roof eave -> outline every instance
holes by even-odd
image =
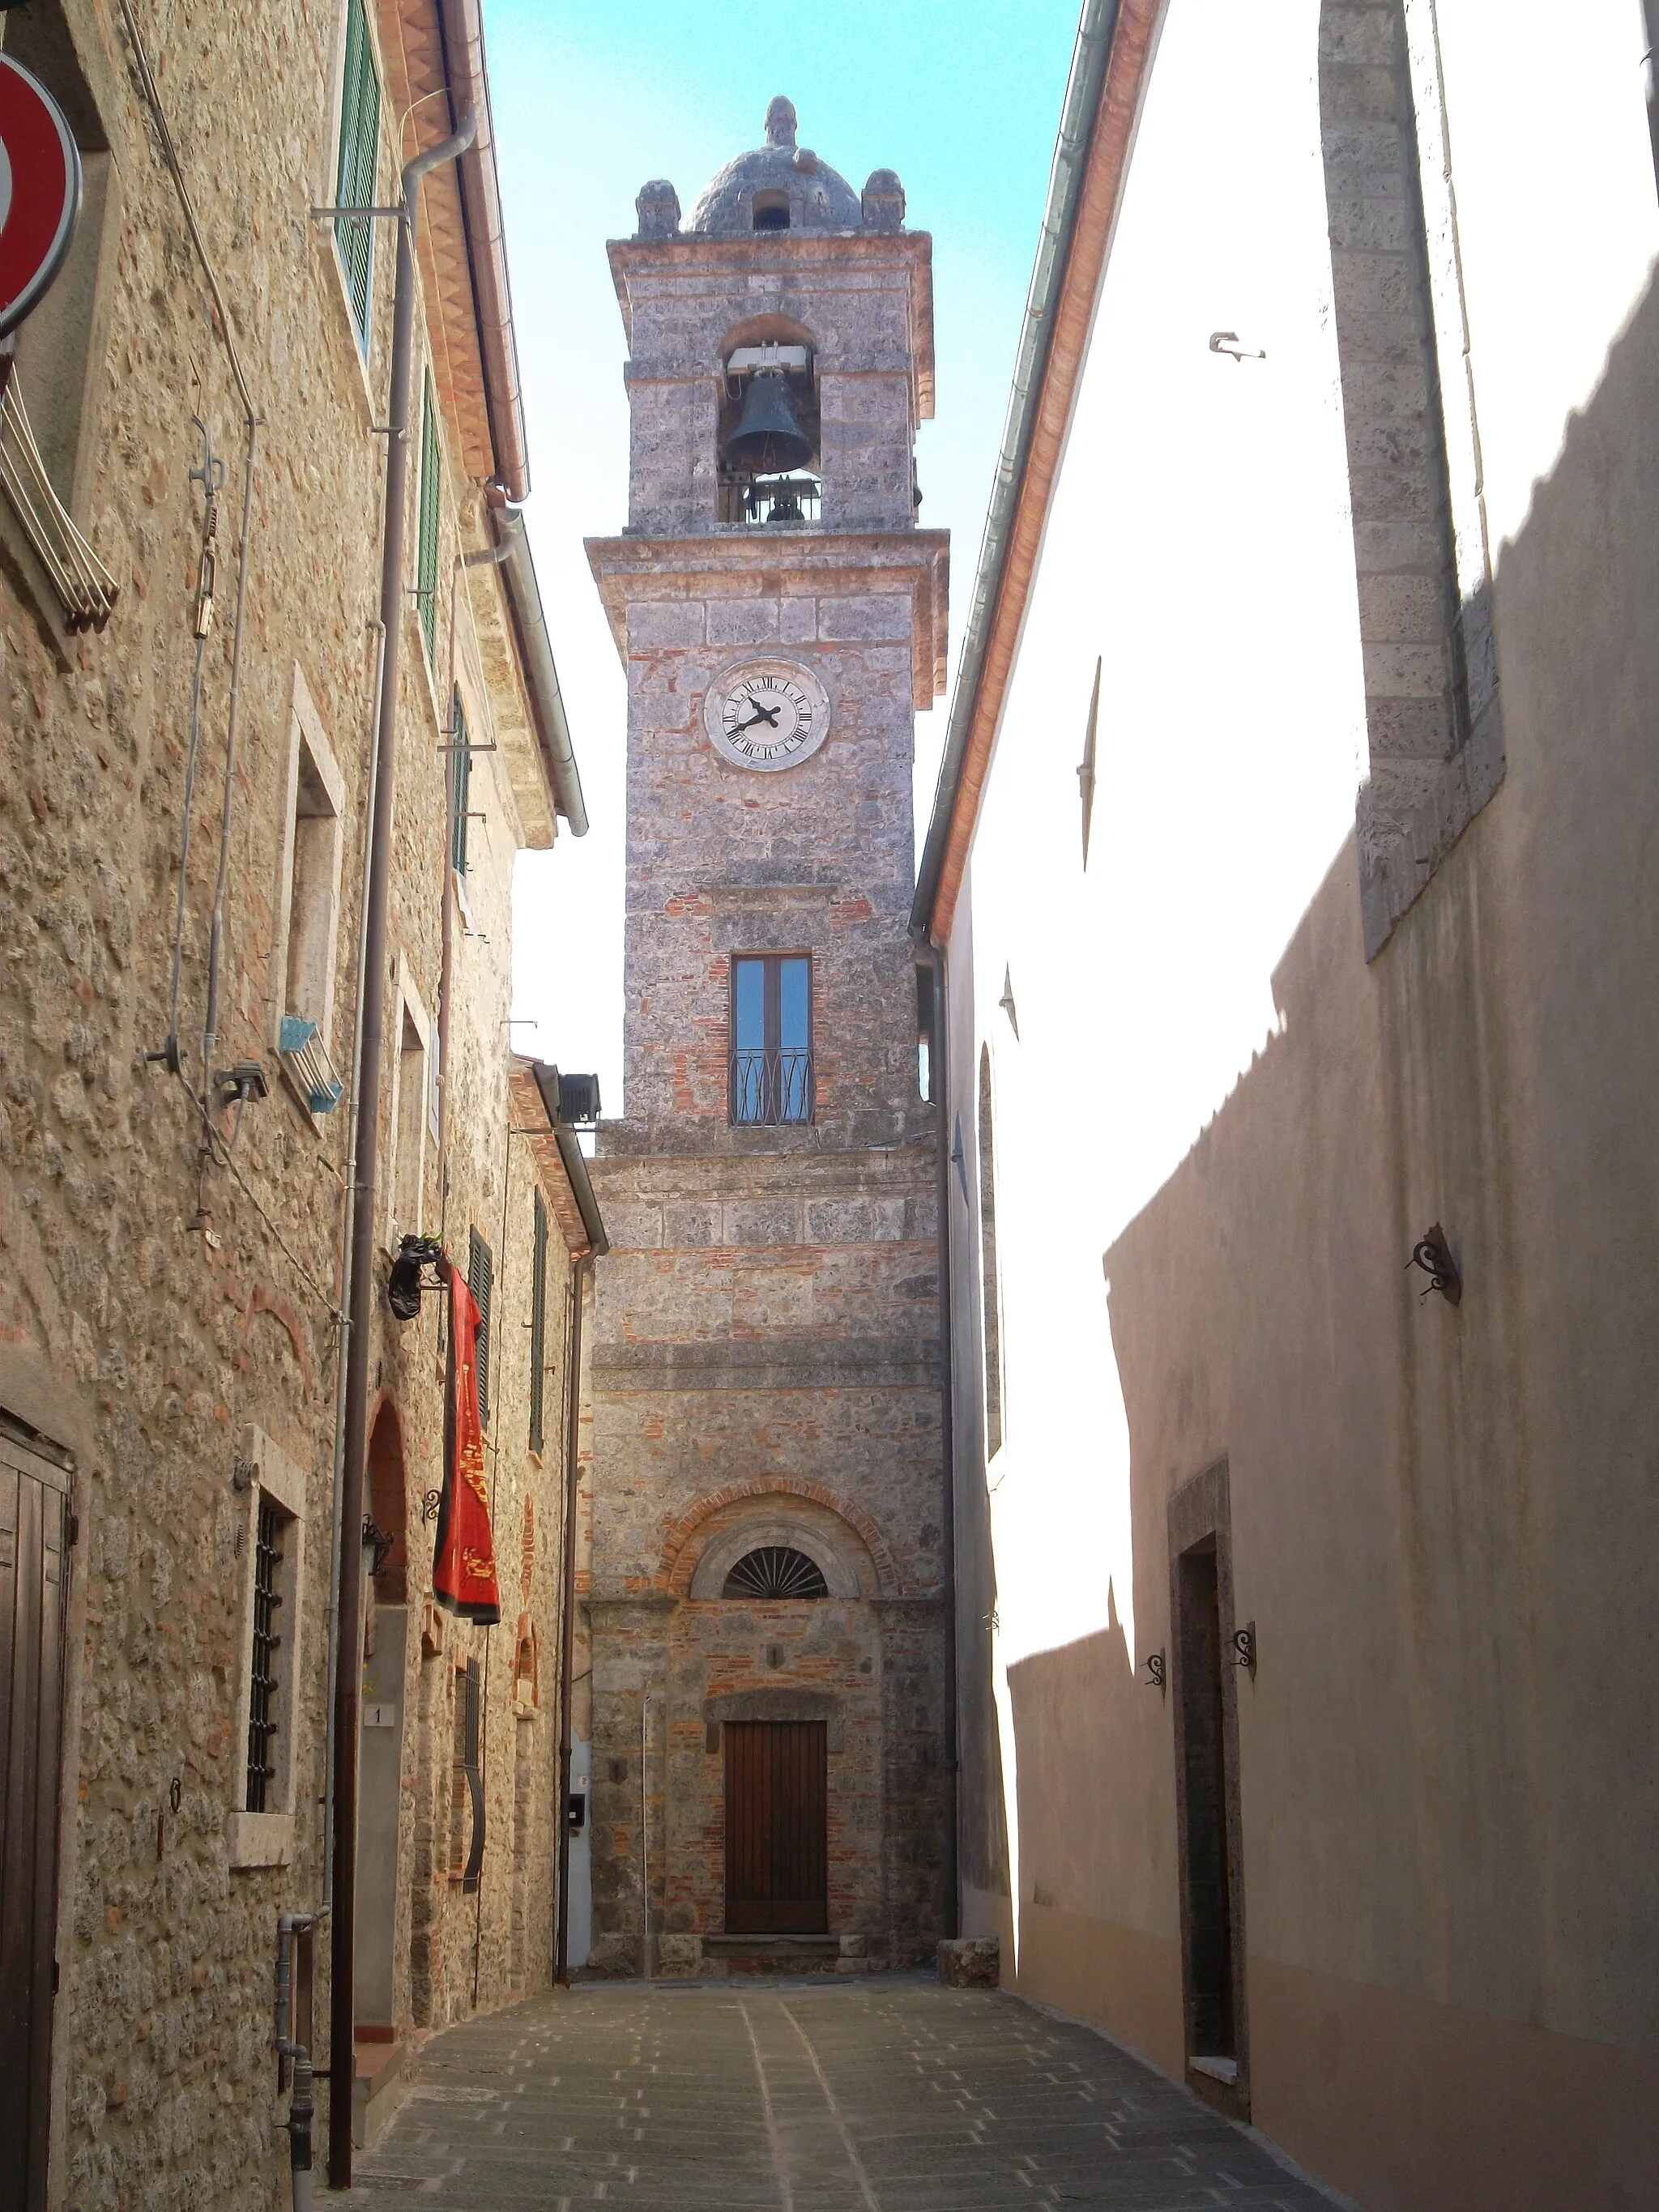
[[[1054,159],[1049,189],[958,671],[957,684],[912,909],[912,928],[937,943],[947,939],[977,817],[1074,406],[1166,0],[1085,0]]]

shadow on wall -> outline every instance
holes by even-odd
[[[1229,1463],[1235,1613],[1257,1626],[1260,1669],[1237,1683],[1251,2089],[1256,2124],[1370,2208],[1638,2206],[1659,2155],[1659,2019],[1647,1959],[1659,1923],[1659,1880],[1649,1844],[1659,1797],[1650,1595],[1626,1564],[1658,1475],[1659,1031],[1652,982],[1659,969],[1659,804],[1651,705],[1659,696],[1659,471],[1641,465],[1659,409],[1659,301],[1649,288],[1498,570],[1492,595],[1508,771],[1370,965],[1364,960],[1354,842],[1333,863],[1273,976],[1285,1028],[1107,1258],[1111,1328],[1131,1436],[1136,1654],[1117,1626],[1010,1669],[1018,1787],[1022,1990],[1092,2019],[1178,2074],[1183,2047],[1174,1700],[1147,1683],[1146,1656],[1170,1647],[1170,1500],[1207,1467]],[[1465,1286],[1454,1310],[1407,1263],[1430,1223],[1444,1224]]]

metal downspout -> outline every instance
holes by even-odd
[[[334,1449],[332,1464],[331,1576],[327,1620],[324,1872],[320,1917],[331,1915],[334,1877],[335,1704],[337,1676],[342,1514],[355,1215],[355,1158],[361,1102],[365,945],[362,921],[368,907],[369,848],[366,846],[360,899],[351,1085],[348,1109],[341,1255],[340,1317],[337,1325],[337,1370]],[[385,674],[385,625],[377,618],[371,627],[377,635],[373,721],[377,727]],[[374,811],[378,756],[371,755],[367,814],[371,821]]]
[[[570,1841],[569,1802],[573,1741],[574,1665],[580,1358],[586,1277],[592,1268],[594,1255],[590,1252],[573,1261],[566,1388],[565,1520],[562,1541],[559,1763],[559,1784],[555,1812],[559,1822],[558,1863],[554,1979],[556,1985],[569,1986],[568,1951],[569,1922],[568,1886]]]
[[[415,231],[420,182],[429,171],[458,157],[472,142],[477,118],[469,112],[449,137],[412,160],[404,167],[394,302],[380,602],[384,635],[362,953],[358,1115],[353,1152],[352,1263],[345,1402],[345,1446],[339,1507],[337,1653],[334,1702],[334,1907],[331,1924],[331,1998],[329,2182],[331,2189],[349,2188],[352,2179],[352,2106],[355,2075],[355,1917],[362,1588],[361,1534],[368,1449],[368,1355],[374,1281],[374,1236],[392,842],[391,836],[404,602],[410,394],[416,295]]]

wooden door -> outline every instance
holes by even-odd
[[[727,1933],[818,1933],[827,1931],[827,1725],[821,1722],[728,1722],[724,1725],[726,1825],[726,1925]]]
[[[52,2037],[56,1971],[58,1821],[63,1701],[70,1462],[27,1443],[0,1416],[0,2212],[38,2212],[46,2203]]]

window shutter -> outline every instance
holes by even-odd
[[[531,1334],[530,1418],[529,1449],[539,1454],[544,1445],[545,1337],[546,1334],[546,1278],[548,1234],[547,1212],[540,1190],[536,1191],[534,1200]]]
[[[337,205],[368,208],[375,204],[380,131],[380,94],[373,58],[363,0],[349,0],[345,63],[343,76]],[[360,349],[367,355],[369,336],[374,226],[372,219],[353,220],[336,219],[336,236]]]
[[[436,606],[441,472],[438,416],[429,368],[424,374],[423,387],[417,544],[416,595],[419,617],[429,663],[435,661]]]
[[[489,1361],[493,1262],[489,1248],[476,1230],[470,1231],[468,1283],[479,1314],[475,1358],[475,1375],[481,1427],[488,1428],[489,1407]]]

